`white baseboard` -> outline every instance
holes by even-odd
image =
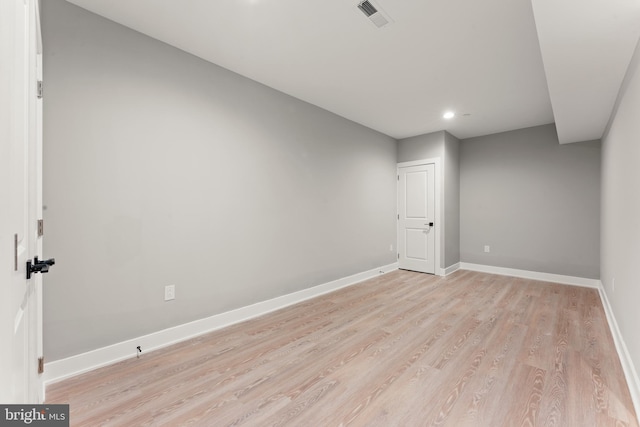
[[[570,276],[539,272],[500,267],[461,262],[459,268],[461,269],[488,273],[543,281],[564,284],[587,287],[599,289],[601,285],[599,280],[593,279]]]
[[[461,263],[459,262],[457,263],[445,268],[444,271],[444,276],[450,275],[451,274],[457,271],[461,268]]]
[[[613,338],[615,345],[625,376],[637,417],[640,417],[640,379],[620,330],[602,283],[601,282],[598,289],[600,296]]]
[[[155,350],[234,324],[334,291],[398,269],[398,263],[388,265],[373,269],[310,288],[202,319],[177,326],[63,359],[45,363],[44,386],[71,377],[136,356],[136,347],[141,346],[144,353]]]

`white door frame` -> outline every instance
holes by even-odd
[[[38,95],[37,81],[43,82],[43,48],[41,28],[40,5],[40,0],[29,0],[33,9],[30,15],[30,31],[35,40],[31,42],[30,69],[31,92],[29,100],[30,106],[30,117],[29,121],[30,135],[30,146],[36,153],[31,160],[35,162],[32,187],[35,200],[35,204],[33,212],[35,214],[34,223],[43,218],[43,97]],[[42,368],[44,368],[43,320],[43,274],[36,274],[32,277],[35,295],[33,305],[34,313],[30,316],[33,323],[33,335],[31,343],[34,347],[29,349],[30,363],[39,363],[42,359]],[[32,372],[31,383],[32,394],[39,404],[45,401],[45,388],[42,373],[39,365],[36,373]],[[34,250],[34,254],[43,260],[43,236],[38,233],[36,239]]]
[[[435,234],[435,269],[434,274],[440,276],[444,276],[445,272],[441,265],[441,254],[444,253],[442,245],[443,240],[444,220],[444,216],[442,210],[444,205],[443,200],[443,193],[442,188],[443,182],[441,157],[433,158],[397,163],[397,173],[399,176],[400,168],[433,164],[434,166],[435,194],[435,224],[434,228]],[[396,229],[397,237],[396,248],[399,248],[399,224],[397,221]],[[399,195],[397,194],[396,206],[398,206],[398,199]]]

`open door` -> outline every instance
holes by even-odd
[[[0,403],[41,403],[44,397],[40,372],[42,351],[42,313],[41,280],[37,270],[48,270],[48,266],[37,261],[41,256],[41,228],[39,224],[42,207],[42,114],[41,85],[42,65],[38,58],[41,47],[39,25],[38,0],[1,0],[0,5],[0,58],[2,65],[0,76],[0,125],[1,137],[0,160],[0,198],[2,205],[0,212],[0,302]]]

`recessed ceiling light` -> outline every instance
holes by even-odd
[[[443,118],[448,119],[452,119],[455,115],[455,113],[451,111],[448,111],[443,114]]]

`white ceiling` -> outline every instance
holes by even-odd
[[[68,0],[84,8],[278,90],[396,138],[402,138],[445,129],[460,139],[548,123],[556,121],[562,142],[600,138],[608,120],[625,71],[640,35],[640,0],[373,0],[394,22],[379,30],[356,7],[358,0],[323,0],[319,2],[288,0]],[[441,118],[448,108],[458,113],[452,121]],[[603,12],[605,25],[598,19]]]

